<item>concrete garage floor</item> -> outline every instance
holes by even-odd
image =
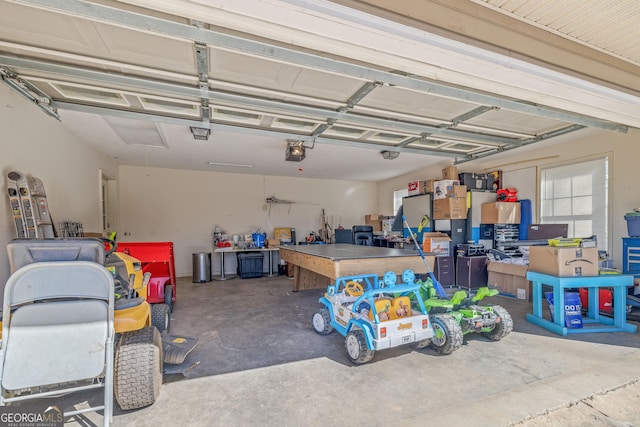
[[[173,314],[171,332],[200,337],[199,345],[187,358],[180,373],[165,373],[161,394],[154,405],[138,410],[124,412],[114,405],[114,426],[303,426],[371,425],[436,426],[640,426],[640,338],[638,334],[620,333],[595,333],[562,337],[527,322],[524,315],[531,310],[530,303],[499,296],[487,300],[506,307],[514,319],[514,331],[502,341],[492,342],[475,335],[468,335],[462,348],[448,356],[441,356],[429,349],[417,350],[403,347],[377,352],[372,362],[354,367],[346,356],[343,337],[336,332],[326,336],[317,335],[311,325],[311,316],[318,307],[319,290],[292,292],[293,280],[280,276],[196,284],[185,278],[179,280],[177,305]],[[100,415],[86,414],[66,423],[70,425],[102,424]],[[89,395],[65,398],[65,405],[100,400],[99,395]]]

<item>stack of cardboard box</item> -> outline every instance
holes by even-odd
[[[434,182],[434,193],[433,216],[433,220],[463,219],[467,219],[467,187],[463,185],[459,185],[457,168],[453,165],[442,170],[443,180]]]

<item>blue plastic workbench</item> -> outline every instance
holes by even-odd
[[[527,321],[536,324],[553,332],[565,336],[570,333],[617,332],[625,332],[634,333],[638,330],[636,325],[626,323],[626,301],[627,287],[633,285],[633,275],[615,275],[611,274],[585,277],[559,277],[533,272],[528,272],[526,278],[532,282],[532,292],[533,314],[529,313],[526,316]],[[564,312],[564,294],[567,289],[576,289],[579,288],[588,288],[588,313],[583,318],[583,328],[568,328],[564,326],[565,319]],[[601,316],[599,312],[599,293],[598,288],[613,288],[613,301],[614,317]],[[544,319],[542,315],[543,299],[542,285],[547,285],[553,287],[554,301],[554,322]]]

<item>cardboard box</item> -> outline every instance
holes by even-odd
[[[489,203],[483,203],[481,207],[481,223],[486,224],[520,224],[520,202],[491,202]]]
[[[104,234],[103,233],[93,232],[83,232],[83,237],[92,237],[103,238],[104,236]]]
[[[433,220],[450,219],[467,219],[467,199],[466,198],[447,198],[435,200],[433,202]]]
[[[453,194],[455,194],[454,186],[458,186],[459,182],[458,180],[440,180],[434,182],[434,194],[433,196],[434,200],[439,199],[443,199],[449,197],[453,197]],[[464,189],[464,196],[466,196],[466,186]]]
[[[456,166],[449,166],[443,169],[442,170],[442,178],[445,180],[457,180],[458,178],[458,170]]]
[[[500,293],[515,297],[523,300],[530,301],[531,295],[531,282],[526,279],[526,275],[528,270],[528,266],[494,261],[490,261],[487,267],[488,275],[488,286],[497,288]]]
[[[373,227],[373,231],[382,231],[382,217],[381,215],[373,214],[368,214],[370,215],[365,215],[365,224]]]
[[[598,248],[566,247],[540,246],[530,246],[529,251],[529,271],[560,277],[597,276],[599,272],[598,261]]]
[[[408,196],[411,196],[425,194],[434,190],[429,190],[428,186],[430,181],[418,180],[420,181],[413,181],[408,183]]]
[[[292,242],[292,229],[290,228],[274,228],[274,239],[278,239],[282,242],[287,243]]]
[[[281,243],[280,239],[267,239],[267,247],[270,248],[276,247],[280,245]]]
[[[436,232],[425,232],[422,237],[423,245],[423,252],[429,252],[434,253],[438,255],[450,255],[451,253],[450,245],[451,239],[446,233]]]
[[[460,198],[466,198],[467,194],[467,187],[464,185],[452,185],[454,186],[447,187],[447,197]]]

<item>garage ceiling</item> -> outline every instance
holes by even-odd
[[[625,61],[640,66],[640,50],[637,41],[640,36],[640,13],[637,1],[574,0],[472,0],[476,3],[517,19],[528,24],[561,36]]]
[[[474,57],[469,46],[447,42],[409,27],[324,1],[313,2],[250,0],[241,2],[209,1],[130,1],[24,0],[0,4],[0,74],[4,82],[31,100],[81,138],[126,165],[372,181],[382,180],[444,161],[462,163],[589,128],[623,132],[636,124],[626,104],[638,104],[636,94],[606,88],[522,63],[498,63],[484,52]],[[588,1],[567,9],[565,1],[474,1],[479,5],[575,40],[638,66],[640,55],[630,25],[639,16],[635,8],[611,10],[608,2]],[[288,144],[305,145],[307,155],[301,162],[285,162],[285,149]],[[480,70],[477,75],[444,64],[453,58]],[[524,92],[535,77],[550,86]],[[499,84],[479,73],[490,64]],[[607,31],[592,24],[598,16],[607,19]],[[577,95],[561,107],[563,89]],[[384,159],[380,151],[400,153],[395,160]],[[442,59],[426,51],[433,46]],[[504,80],[521,75],[522,82]],[[585,95],[584,105],[578,103],[578,95]]]

